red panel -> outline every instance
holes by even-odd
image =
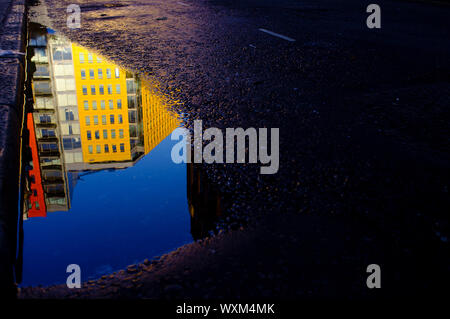
[[[46,217],[46,209],[44,193],[42,185],[42,180],[41,175],[39,158],[36,137],[33,117],[33,113],[27,113],[27,127],[29,131],[29,146],[31,149],[32,155],[33,169],[29,171],[29,175],[34,177],[34,182],[31,183],[31,187],[32,193],[30,197],[30,201],[32,205],[28,212],[28,217]],[[36,191],[36,196],[34,195],[34,191]]]

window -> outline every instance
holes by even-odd
[[[43,62],[47,63],[48,61],[47,52],[45,48],[34,48],[34,52],[35,54],[32,60],[38,62]]]
[[[121,99],[118,99],[117,102],[117,108],[120,109],[122,108],[122,104]]]
[[[132,94],[136,93],[136,89],[137,89],[135,81],[126,81],[126,86],[127,92],[128,94]]]
[[[83,103],[84,105],[84,110],[88,110],[89,109],[89,105],[88,101],[84,101]]]
[[[108,138],[108,132],[107,134],[108,131],[107,130],[103,130],[103,138],[106,139]]]
[[[79,55],[79,59],[81,64],[84,63],[84,53],[80,52]]]
[[[129,133],[130,137],[137,137],[137,127],[134,125],[130,125],[129,128]]]
[[[89,63],[93,63],[93,55],[90,53],[88,53],[88,59]]]
[[[108,79],[112,78],[111,77],[111,69],[107,68],[109,69],[106,69],[106,74]]]
[[[90,140],[92,139],[91,132],[89,129],[87,132],[87,139]]]
[[[35,104],[36,107],[46,109],[44,108],[49,108],[53,109],[54,107],[53,97],[36,97]]]
[[[124,131],[125,130],[121,129],[119,131],[119,138],[124,138]]]
[[[114,153],[117,152],[116,146],[114,143],[112,146],[112,149]]]
[[[46,138],[55,137],[56,135],[55,130],[51,129],[42,129],[41,134],[42,132],[42,137]]]
[[[93,118],[94,121],[94,125],[98,125],[98,117],[96,114]]]
[[[101,153],[101,145],[96,145],[96,151],[97,153]]]
[[[124,152],[125,150],[125,148],[124,143],[121,143],[120,146],[120,152]]]
[[[83,68],[81,71],[81,79],[84,79],[82,80],[86,79],[86,72]]]
[[[122,93],[121,92],[120,84],[116,84],[116,93],[118,94]]]
[[[101,109],[104,110],[105,108],[105,101],[103,100],[101,100]]]
[[[55,82],[56,82],[56,87],[57,91],[65,91],[74,90],[76,89],[75,85],[75,81],[72,79],[63,79],[57,78]]]
[[[66,121],[73,121],[74,119],[74,114],[72,110],[66,109],[65,112],[65,117]]]
[[[54,165],[60,165],[61,163],[60,159],[59,158],[55,159],[45,158],[41,158],[40,161],[41,167],[46,167]]]
[[[136,106],[135,97],[131,96],[128,96],[127,99],[127,104],[129,109],[133,109],[137,107]]]
[[[111,132],[111,138],[114,138],[112,139],[116,138],[116,136],[115,129],[112,129]]]
[[[49,71],[48,66],[44,65],[36,65],[36,72],[34,74],[35,77],[49,77],[50,75]]]
[[[57,94],[57,101],[59,106],[62,107],[60,106],[65,106],[69,105],[68,98],[69,97],[65,94]]]
[[[105,153],[109,153],[109,145],[108,144],[104,144],[104,151]]]
[[[107,124],[106,115],[102,115],[102,124],[105,125]]]
[[[33,46],[46,46],[47,43],[45,35],[35,35],[37,36],[33,36],[30,40],[30,45]]]
[[[112,94],[112,85],[110,84],[108,84],[108,94]]]
[[[94,79],[95,78],[94,73],[94,69],[89,69],[89,71],[90,79]]]
[[[120,73],[119,68],[115,68],[115,77],[118,78],[120,77]]]
[[[89,144],[88,149],[89,154],[92,154],[93,152],[93,147],[94,146],[90,145]]]
[[[100,139],[100,135],[98,130],[96,131],[95,132],[95,139]]]
[[[97,110],[97,101],[92,101],[92,108],[93,110]]]
[[[45,152],[59,151],[58,150],[58,145],[55,143],[41,143],[43,144],[39,144],[39,150]]]
[[[57,48],[53,48],[53,60],[57,61],[68,60],[72,60],[72,55],[71,48],[69,47],[59,47]]]
[[[104,88],[103,84],[100,84],[99,87],[99,94],[102,95],[104,94]]]
[[[91,117],[87,116],[85,118],[85,123],[87,126],[90,125],[90,118]]]
[[[91,85],[91,95],[95,95],[96,93],[95,85]]]
[[[81,148],[81,140],[78,138],[63,138],[63,148],[66,150],[71,150],[79,148]]]
[[[129,123],[136,123],[136,120],[137,114],[135,110],[129,110],[128,115]]]
[[[54,75],[57,76],[61,76],[70,75],[70,76],[74,75],[74,71],[73,66],[72,64],[67,65],[59,64],[55,64],[57,65],[53,65],[54,69]],[[44,72],[44,70],[40,68],[45,68],[48,70],[48,66],[41,65],[37,65],[35,70],[39,73],[37,75],[35,72],[34,76],[40,76],[40,74],[42,74],[41,76],[43,76],[42,72]],[[49,72],[47,71],[44,75],[49,76]]]
[[[118,123],[121,124],[123,123],[122,115],[120,113],[118,116]]]
[[[101,63],[102,61],[100,57],[98,55],[97,57],[97,63]]]
[[[51,85],[50,87],[50,82],[46,81],[36,81],[34,85],[35,93],[36,94],[52,94]]]
[[[114,116],[112,113],[110,116],[110,124],[114,124]]]
[[[61,79],[57,78],[55,82],[56,83],[56,87],[57,91],[64,91],[68,90],[66,88],[66,81],[65,79]]]
[[[69,106],[70,105],[77,106],[77,99],[76,94],[67,94],[67,98]],[[75,86],[74,89],[75,91]]]
[[[113,109],[113,100],[109,100],[109,109]]]
[[[103,73],[101,68],[99,68],[98,71],[98,77],[99,79],[103,79]]]
[[[83,85],[82,88],[83,95],[87,95],[88,94],[87,91],[87,86]]]

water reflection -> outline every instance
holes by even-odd
[[[28,185],[24,203],[24,219],[35,217],[45,217],[47,212],[66,211],[70,209],[73,191],[78,179],[89,172],[108,169],[122,169],[132,166],[155,147],[179,125],[179,121],[166,110],[167,101],[163,101],[162,97],[152,93],[153,89],[149,82],[141,79],[104,58],[78,45],[42,26],[34,25],[31,30],[29,46],[33,49],[34,55],[31,60],[36,67],[32,77],[32,85],[34,105],[32,111],[27,114],[27,127],[30,133],[29,146],[31,157],[28,173]]]
[[[195,240],[206,237],[214,227],[214,223],[222,214],[222,207],[221,196],[211,184],[202,169],[202,166],[194,163],[189,163],[187,166],[187,193],[190,217],[191,217],[191,234]]]
[[[81,265],[83,280],[93,279],[147,258],[167,252],[191,241],[186,193],[186,166],[173,163],[170,156],[172,144],[169,135],[181,123],[167,108],[174,102],[160,95],[150,81],[128,71],[97,54],[40,25],[32,24],[30,28],[29,50],[31,58],[28,75],[31,80],[31,94],[28,93],[23,141],[21,196],[20,206],[23,223],[20,228],[19,249],[15,280],[25,285],[65,283],[67,265],[74,263]]]
[[[81,265],[83,281],[96,278],[145,259],[168,252],[195,239],[206,236],[213,227],[215,218],[221,214],[220,198],[203,174],[200,165],[175,164],[171,159],[172,142],[169,135],[181,122],[166,109],[173,102],[159,95],[151,82],[132,73],[41,25],[31,24],[29,47],[31,57],[29,74],[32,97],[28,93],[23,143],[21,193],[21,219],[18,257],[16,269],[16,282],[26,285],[46,285],[66,282],[66,266],[73,263]]]

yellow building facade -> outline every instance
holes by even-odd
[[[80,127],[82,149],[84,162],[91,163],[118,161],[127,161],[131,160],[130,140],[129,129],[127,100],[126,71],[114,64],[80,46],[73,43],[72,49]]]
[[[155,93],[151,85],[148,81],[143,80],[141,83],[142,103],[143,126],[145,155],[148,153],[154,148],[176,128],[180,125],[180,120],[168,110],[170,104],[165,98],[160,95]]]

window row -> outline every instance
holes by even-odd
[[[115,124],[115,118],[114,114],[111,114],[109,117],[109,124]],[[98,125],[99,123],[99,119],[97,115],[95,115],[91,118],[93,118],[93,123],[94,125]],[[123,122],[123,118],[121,114],[117,115],[117,122],[118,124],[122,124]],[[105,125],[107,124],[107,118],[106,114],[101,116],[102,120],[102,124]],[[90,117],[91,116],[86,116],[85,119],[85,123],[87,126],[91,124]]]
[[[104,86],[105,85],[101,84],[98,86],[98,90],[100,95],[104,95],[105,94],[104,90]],[[91,85],[90,87],[90,91],[91,95],[96,95],[96,87],[95,85]],[[108,84],[107,86],[107,90],[108,94],[113,94],[113,88],[112,84]],[[83,95],[88,95],[88,87],[85,85],[82,86],[82,91]],[[121,88],[120,84],[116,84],[115,91],[116,94],[120,94],[121,92]]]
[[[79,55],[79,62],[83,64],[85,62],[85,58],[86,54],[82,52],[80,52]],[[94,57],[92,53],[88,53],[87,55],[87,59],[88,63],[93,63],[94,61]],[[102,61],[100,57],[98,56],[96,57],[97,63],[101,63]]]
[[[110,133],[111,138],[114,139],[116,138],[116,130],[114,129],[112,129]],[[96,139],[100,139],[100,131],[98,130],[97,129],[94,133],[95,140]],[[103,139],[108,139],[108,130],[103,130]],[[119,138],[124,138],[124,131],[123,129],[119,129]],[[92,140],[92,134],[90,130],[88,130],[87,133],[87,138],[88,140]]]
[[[109,153],[110,151],[110,145],[108,144],[104,144],[103,148],[103,152],[105,153]],[[96,152],[97,154],[102,153],[102,149],[101,145],[96,145]],[[88,145],[88,150],[89,154],[93,154],[94,148],[94,146],[92,145]],[[125,152],[125,144],[123,143],[122,142],[119,146],[120,152]],[[113,154],[117,152],[117,148],[116,144],[112,144],[111,146]]]
[[[103,70],[102,68],[98,68],[97,71],[97,79],[103,79]],[[111,79],[112,77],[112,72],[111,68],[107,68],[106,71],[106,77],[107,79]],[[89,69],[89,79],[95,79],[95,69]],[[86,69],[81,69],[81,79],[83,80],[87,78],[87,76]],[[120,72],[119,68],[115,68],[114,71],[114,75],[116,79],[120,78]]]
[[[116,105],[117,109],[122,109],[122,103],[121,99],[117,99],[116,101]],[[100,108],[103,110],[107,109],[106,108],[106,102],[105,100],[101,100],[100,103]],[[110,110],[114,109],[114,101],[112,100],[108,100],[108,105]],[[89,102],[85,100],[84,102],[83,100],[84,110],[89,110]],[[97,101],[92,101],[91,109],[93,110],[97,110]]]

